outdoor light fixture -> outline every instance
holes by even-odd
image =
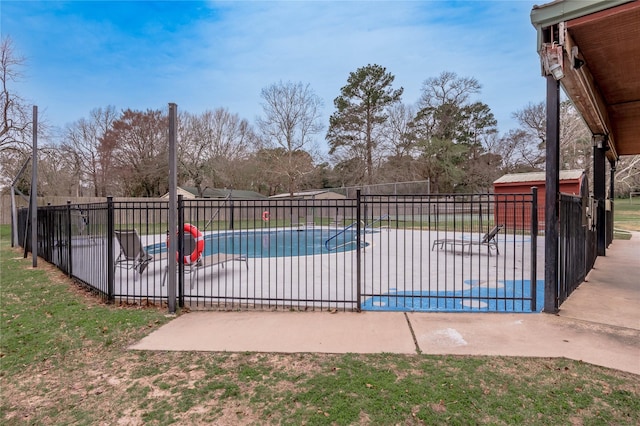
[[[550,66],[548,70],[555,80],[560,80],[564,77],[564,73],[560,64],[556,63],[555,63],[551,65]]]
[[[551,43],[546,45],[544,50],[541,54],[541,58],[543,66],[544,75],[552,75],[555,80],[560,80],[564,77],[563,60],[563,47],[555,43]]]
[[[605,134],[594,134],[593,136],[594,146],[599,149],[603,149],[607,150],[609,149],[608,142],[608,136]]]

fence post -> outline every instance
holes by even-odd
[[[597,201],[596,210],[596,214],[597,256],[606,256],[606,211],[605,207],[606,193],[606,179],[605,175],[606,169],[605,157],[606,139],[604,143],[597,143],[593,148],[593,196]]]
[[[38,154],[37,150],[38,144],[38,107],[34,105],[33,107],[32,130],[32,138],[33,142],[32,155],[32,171],[30,191],[30,203],[31,241],[32,263],[32,267],[37,268],[38,246],[38,217],[37,192],[38,172],[37,174]]]
[[[177,128],[177,104],[169,102],[168,121],[169,185],[168,222],[168,239],[167,246],[168,262],[166,272],[168,276],[167,301],[168,313],[172,315],[176,313],[176,264],[173,260],[174,253],[177,246],[176,241],[182,240],[182,234],[175,233],[176,237],[173,236],[176,229],[177,221]]]
[[[531,269],[530,277],[532,297],[531,302],[531,311],[535,312],[537,307],[537,247],[538,225],[538,188],[534,186],[531,190],[532,195],[530,232],[531,236]]]
[[[560,83],[550,75],[546,77],[547,83],[546,118],[546,167],[545,190],[545,294],[544,313],[558,313],[559,255],[559,169],[560,150],[559,145],[560,123]]]
[[[362,255],[361,238],[361,190],[357,188],[356,195],[356,264],[356,294],[357,300],[356,309],[359,313],[361,310],[361,259]]]
[[[114,282],[115,278],[114,237],[114,210],[113,197],[107,197],[107,298],[108,302],[114,302]]]
[[[615,183],[615,177],[616,167],[615,162],[610,162],[610,182],[608,202],[610,208],[607,211],[607,229],[606,233],[607,237],[606,246],[607,247],[613,242],[614,220],[614,205]]]

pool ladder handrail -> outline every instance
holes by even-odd
[[[381,216],[369,224],[364,226],[364,229],[371,228],[373,227],[373,225],[384,220],[384,219],[388,219],[390,218],[389,214],[384,214],[386,215]],[[387,229],[389,226],[390,225],[387,225]]]
[[[356,221],[351,224],[342,230],[326,240],[324,244],[326,249],[330,252],[338,249],[347,245],[356,243],[354,241],[350,241],[343,244],[339,245],[332,249],[329,246],[329,242],[345,232],[354,226],[359,222]],[[363,230],[365,230],[369,227],[370,228],[375,224],[390,216],[387,214],[380,217],[372,222],[368,226],[362,219],[360,222],[363,226]]]
[[[347,231],[348,230],[355,226],[358,223],[357,220],[334,235],[330,237],[326,240],[324,244],[326,249],[330,252],[338,249],[338,248],[346,246],[346,245],[354,243],[354,241],[347,242],[336,247],[332,249],[329,246],[330,241],[331,241]],[[361,221],[361,224],[364,224],[364,221]]]
[[[205,231],[212,222],[218,215],[220,211],[221,208],[225,206],[227,202],[231,199],[233,189],[230,189],[228,196],[224,198],[222,203],[214,213],[211,218],[205,225],[202,229],[203,233]]]

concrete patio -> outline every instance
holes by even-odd
[[[561,307],[559,314],[531,313],[516,314],[502,313],[482,313],[324,312],[193,312],[179,316],[131,347],[135,350],[201,351],[307,352],[332,353],[375,353],[483,355],[550,357],[565,357],[640,375],[640,264],[640,233],[635,232],[631,240],[615,240],[608,250],[606,257],[599,257],[587,278]]]

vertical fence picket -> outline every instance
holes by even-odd
[[[361,232],[362,234],[361,224],[362,220],[361,213],[362,209],[361,198],[361,192],[359,188],[356,192],[356,310],[361,312],[362,284],[362,243],[361,245],[362,237]]]
[[[108,301],[113,302],[114,300],[115,272],[115,251],[114,236],[115,232],[114,217],[115,212],[114,210],[113,197],[107,197],[107,234],[106,232],[107,248],[107,297]]]
[[[531,210],[531,224],[530,226],[531,242],[530,254],[531,258],[530,277],[532,296],[530,310],[535,311],[537,307],[537,248],[538,226],[538,187],[532,187],[531,190],[532,199]]]

